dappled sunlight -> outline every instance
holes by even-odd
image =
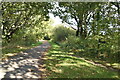
[[[118,28],[120,28],[119,23],[119,2],[104,2],[106,3],[98,2],[93,3],[91,2],[76,2],[66,2],[65,3],[59,2],[48,2],[38,3],[34,2],[30,3],[1,3],[2,15],[2,19],[1,29],[2,33],[1,34],[0,42],[1,58],[1,63],[0,61],[2,67],[0,73],[5,78],[22,78],[24,79],[41,78],[41,77],[49,80],[49,77],[54,78],[111,78],[118,78],[118,72],[120,68],[120,60],[118,56],[120,56],[120,51],[118,47],[119,41],[120,36]]]
[[[61,69],[54,67],[50,69],[52,70],[52,71],[56,73],[63,73],[62,69]]]
[[[51,78],[51,77],[54,78],[102,78],[100,77],[105,78],[118,78],[117,73],[115,73],[109,70],[104,68],[105,67],[101,67],[98,65],[94,65],[96,64],[91,61],[89,61],[84,58],[74,56],[71,54],[75,54],[70,52],[67,52],[67,53],[60,49],[60,47],[58,48],[57,46],[57,48],[54,46],[52,46],[51,50],[47,53],[46,58],[46,65],[45,65],[47,69],[52,75],[48,76]]]
[[[14,61],[13,65],[10,65],[12,66],[8,68],[13,68],[11,67],[16,68],[19,68],[19,65],[15,62]]]
[[[81,65],[85,66],[83,65],[94,68],[96,66],[93,66],[93,65],[86,62],[80,62],[78,63],[81,67]]]
[[[16,54],[17,53],[12,54],[14,53],[11,53],[3,55],[6,56],[15,56]]]
[[[64,53],[61,51],[51,51],[51,53]]]
[[[44,70],[40,69],[40,65],[42,53],[44,53],[49,46],[49,44],[48,43],[40,45],[40,48],[39,46],[34,48],[29,49],[16,54],[17,55],[13,55],[9,56],[9,58],[4,60],[1,62],[2,66],[5,70],[5,72],[3,73],[5,78],[41,78],[41,72],[44,72]],[[4,74],[5,73],[7,74]]]
[[[66,55],[59,54],[57,55],[50,55],[53,57],[69,57]]]
[[[25,53],[23,53],[22,51],[23,54],[28,55],[28,53],[23,52]]]
[[[61,64],[56,64],[56,66],[77,66],[79,64],[73,64],[67,63],[63,63]]]
[[[22,44],[23,42],[20,44],[16,43],[18,44],[14,43],[10,43],[6,46],[2,47],[2,53],[6,55],[7,54],[12,54],[17,53],[21,51],[23,51],[27,49],[30,49],[31,47],[31,49],[36,46],[40,47],[39,46],[41,43],[42,45],[42,42],[38,42],[33,45],[34,44],[24,45]]]
[[[116,68],[120,69],[120,64],[118,63],[113,63],[112,66]]]
[[[66,54],[70,55],[73,55],[75,53],[72,52],[70,52]]]
[[[26,47],[20,46],[16,46],[16,48],[25,49],[26,49]]]
[[[6,69],[8,69],[8,71],[12,71],[16,70],[12,67],[10,67]]]

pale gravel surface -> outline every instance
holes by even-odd
[[[41,54],[42,53],[44,53],[50,46],[50,45],[47,41],[43,41],[43,44],[34,48],[26,50],[26,51],[18,53],[17,55],[13,56],[12,56],[7,60],[2,61],[0,64],[1,64],[0,67],[0,79],[5,78],[21,78],[25,80],[28,79],[36,79],[41,78],[41,70],[40,72],[39,67],[41,60],[40,62]]]

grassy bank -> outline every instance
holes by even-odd
[[[72,56],[74,53],[69,53],[61,49],[60,46],[59,46],[56,44],[51,42],[51,48],[47,54],[46,55],[46,59],[45,64],[46,62],[45,66],[47,70],[47,72],[46,72],[48,76],[47,78],[50,78],[48,79],[53,78],[119,78],[118,75],[118,73],[114,71],[100,67],[101,66],[96,66],[78,57]]]
[[[8,57],[6,56],[14,55],[14,53],[18,53],[27,49],[33,48],[33,47],[41,45],[42,43],[40,40],[39,42],[28,44],[30,45],[25,45],[22,43],[10,43],[6,45],[3,47],[2,48],[2,54],[3,58]]]

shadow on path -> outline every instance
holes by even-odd
[[[4,76],[2,77],[0,77],[1,78],[24,78],[22,79],[30,78],[28,79],[33,78],[41,78],[41,70],[40,72],[39,67],[41,60],[40,62],[41,55],[42,57],[41,53],[44,53],[50,46],[48,42],[47,41],[43,41],[43,44],[34,48],[26,50],[26,51],[21,52],[14,56],[9,57],[9,59],[7,60],[2,61],[1,64],[2,68],[0,69],[3,71],[1,71]]]

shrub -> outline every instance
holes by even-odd
[[[85,49],[86,44],[85,46],[84,42],[86,41],[84,41],[78,37],[74,36],[68,36],[68,38],[63,42],[61,42],[62,49],[63,47],[64,49],[69,51],[72,50],[77,51],[79,49]]]
[[[53,31],[53,41],[55,42],[59,41],[57,42],[64,41],[67,39],[69,35],[75,35],[75,31],[68,28],[61,26],[56,27]]]

